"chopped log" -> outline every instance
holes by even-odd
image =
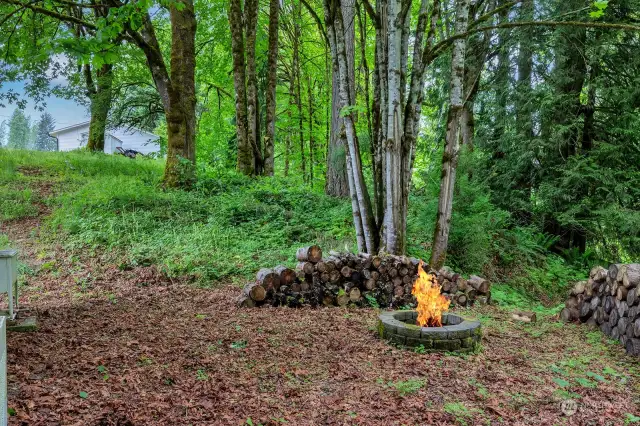
[[[451,291],[451,282],[449,281],[450,280],[444,279],[441,285],[442,287],[441,291],[445,293],[450,293]]]
[[[464,278],[460,276],[456,281],[457,287],[458,285],[458,290],[461,291],[465,292],[466,291],[469,289],[468,281]]]
[[[332,295],[328,294],[325,294],[323,298],[322,303],[325,306],[333,306],[335,301],[335,299]]]
[[[616,277],[616,280],[621,286],[623,281],[623,276],[627,267],[627,265],[623,264],[619,266],[618,269]]]
[[[625,299],[625,301],[621,301],[618,303],[617,304],[617,309],[619,317],[627,316],[626,315],[629,309]]]
[[[621,317],[618,322],[618,324],[617,326],[619,330],[620,335],[622,335],[626,334],[627,325],[629,324],[628,318],[626,317]]]
[[[626,301],[627,296],[628,292],[628,289],[623,286],[619,286],[617,290],[616,298],[621,301]]]
[[[410,284],[413,280],[413,279],[410,275],[406,275],[402,277],[402,282],[405,284]]]
[[[320,274],[320,279],[322,283],[329,283],[330,281],[330,273],[326,271]]]
[[[536,315],[534,312],[520,311],[514,311],[512,314],[512,319],[523,322],[528,323],[536,322]]]
[[[577,309],[573,308],[568,308],[566,307],[561,310],[560,315],[560,319],[564,322],[572,322],[578,319],[579,315],[579,313]]]
[[[640,287],[635,287],[637,288],[630,288],[627,293],[627,297],[626,302],[627,300],[627,305],[631,307],[639,303],[639,298],[638,294],[640,291]]]
[[[590,303],[583,303],[580,307],[580,321],[582,322],[586,322],[591,316],[593,312],[591,308],[591,307]]]
[[[312,274],[314,271],[314,264],[310,262],[299,262],[296,266],[296,270],[304,272],[306,274]]]
[[[576,297],[574,296],[570,296],[565,302],[565,307],[568,308],[577,308],[578,306],[578,301]]]
[[[617,309],[613,309],[609,315],[610,315],[609,320],[608,322],[612,329],[617,325],[619,318],[618,310]]]
[[[366,281],[365,282],[365,287],[367,290],[371,290],[375,289],[377,281],[375,279],[371,278]]]
[[[451,281],[453,279],[454,273],[449,267],[445,266],[443,266],[437,273],[437,275],[442,277],[446,279]]]
[[[257,283],[263,286],[265,290],[269,291],[272,290],[277,290],[280,286],[280,275],[272,269],[267,268],[263,268],[258,271],[257,276]]]
[[[336,297],[336,301],[337,305],[343,307],[347,305],[349,303],[350,299],[349,295],[348,294],[343,292]]]
[[[299,248],[296,253],[296,259],[301,262],[308,261],[314,263],[316,263],[322,260],[322,251],[319,246],[315,245],[311,245],[313,246],[303,247]]]
[[[405,266],[402,267],[398,270],[400,276],[405,276],[409,274],[409,269]]]
[[[401,286],[403,285],[402,278],[398,276],[396,276],[391,280],[394,287],[397,286]]]
[[[342,276],[346,278],[352,277],[351,276],[354,271],[353,269],[348,266],[344,266],[340,271]]]
[[[636,319],[633,324],[634,324],[633,329],[633,336],[636,337],[640,337],[640,318],[638,319]]]
[[[615,282],[617,279],[618,269],[620,268],[621,264],[610,264],[610,265],[608,269],[608,278],[612,281],[610,282]]]
[[[625,348],[627,353],[631,355],[640,356],[640,339],[636,338],[627,338]]]
[[[339,270],[335,269],[330,272],[330,282],[334,284],[339,282],[341,280],[342,276],[341,272]]]
[[[640,264],[636,263],[632,264],[626,265],[623,276],[622,281],[624,287],[627,288],[638,287],[640,284]]]
[[[349,293],[349,298],[351,302],[356,302],[360,300],[361,298],[361,294],[360,290],[356,287],[355,287],[351,289]]]
[[[237,306],[251,308],[256,306],[256,302],[247,295],[243,293],[236,299]]]
[[[263,286],[255,282],[249,282],[244,286],[243,290],[244,294],[248,296],[253,300],[257,302],[261,302],[261,301],[265,300],[267,292]]]
[[[281,265],[274,267],[274,272],[280,275],[280,285],[289,285],[295,281],[296,277],[296,272],[288,267]]]
[[[380,265],[382,264],[382,260],[381,258],[377,256],[373,256],[371,260],[371,263],[374,268],[379,269]]]
[[[596,296],[592,298],[589,303],[592,311],[595,312],[595,311],[600,305],[600,298],[597,296]]]
[[[329,272],[336,269],[336,263],[331,260],[326,260],[322,262],[324,264],[324,268],[325,266],[327,272]]]
[[[620,336],[619,331],[617,327],[612,327],[610,337],[615,340],[618,340]]]
[[[572,294],[577,295],[577,294],[581,294],[585,292],[585,290],[587,282],[585,281],[580,281],[575,284],[572,290]]]
[[[601,306],[597,308],[597,309],[594,313],[594,319],[595,317],[597,323],[600,324],[605,323],[603,322],[608,321],[608,315],[604,312],[604,308]]]
[[[601,324],[600,328],[603,333],[608,336],[611,336],[612,331],[611,327],[608,322],[604,322],[606,323]]]
[[[402,286],[396,286],[393,291],[394,295],[398,297],[400,297],[404,295],[405,293],[404,287]]]
[[[490,288],[490,282],[480,277],[475,275],[471,275],[468,280],[468,284],[473,288],[480,293],[484,293],[483,294],[488,292]]]
[[[322,273],[327,271],[327,266],[325,262],[321,261],[320,261],[315,264],[315,268],[318,272]]]
[[[295,293],[299,293],[302,289],[301,284],[299,283],[294,283],[290,286],[290,290]]]
[[[389,268],[388,271],[389,276],[392,278],[394,278],[398,276],[398,269],[394,268]]]
[[[310,290],[312,286],[312,284],[307,281],[305,281],[299,284],[301,293],[302,292],[306,292]]]
[[[610,314],[615,306],[613,299],[611,296],[606,296],[604,302],[604,309],[607,314]]]
[[[590,278],[591,278],[596,282],[601,283],[605,281],[608,273],[608,271],[604,268],[600,266],[595,266],[590,272]]]
[[[464,293],[459,293],[456,297],[456,303],[461,306],[466,306],[468,299],[467,295]]]
[[[610,295],[615,297],[617,295],[617,291],[619,286],[619,283],[615,281],[610,285]]]

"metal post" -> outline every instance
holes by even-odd
[[[7,384],[7,372],[6,368],[7,360],[6,331],[6,318],[0,315],[0,426],[8,426],[8,407]]]

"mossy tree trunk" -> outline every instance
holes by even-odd
[[[112,101],[113,66],[110,64],[105,64],[100,67],[96,73],[96,81],[94,84],[91,68],[89,64],[84,65],[85,82],[87,87],[90,100],[90,112],[91,114],[87,146],[90,151],[103,152],[104,150],[106,125]]]

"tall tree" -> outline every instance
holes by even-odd
[[[277,74],[278,52],[278,37],[279,15],[280,11],[279,0],[270,0],[268,34],[269,39],[268,56],[268,68],[266,98],[266,109],[264,149],[264,174],[271,177],[274,173],[274,153],[276,122],[276,96]]]
[[[438,202],[438,208],[430,262],[431,268],[438,269],[444,265],[448,243],[453,204],[453,198],[457,167],[460,151],[460,134],[463,111],[465,101],[464,97],[465,91],[464,84],[466,43],[464,39],[454,41],[451,60],[450,95],[445,145],[441,169],[440,192]],[[466,32],[468,24],[469,12],[469,0],[456,0],[456,17],[455,30],[458,34]]]
[[[9,129],[7,145],[8,148],[19,149],[28,149],[31,134],[30,121],[29,117],[26,116],[20,108],[16,108],[12,114],[8,125]]]
[[[54,137],[50,136],[50,132],[54,130],[55,126],[55,122],[52,116],[48,112],[44,112],[41,116],[37,124],[37,129],[36,136],[34,144],[34,149],[42,151],[54,151],[56,148],[56,141]]]

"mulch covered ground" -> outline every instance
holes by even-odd
[[[208,290],[168,279],[151,267],[123,271],[88,254],[73,255],[52,247],[43,248],[37,241],[37,219],[5,224],[2,229],[21,247],[23,258],[29,259],[33,270],[23,288],[22,301],[38,313],[39,332],[8,334],[11,424],[48,425],[237,425],[241,424],[346,425],[450,425],[503,424],[526,425],[576,424],[620,425],[640,415],[640,384],[637,359],[628,358],[620,346],[604,343],[603,337],[580,326],[564,326],[546,317],[533,326],[510,322],[508,313],[497,308],[469,311],[463,314],[480,318],[484,324],[483,350],[477,355],[462,357],[399,350],[378,339],[375,333],[376,313],[373,309],[236,309],[233,302],[240,290],[232,285]],[[561,401],[569,397],[578,401],[578,412],[568,417],[561,411]]]

